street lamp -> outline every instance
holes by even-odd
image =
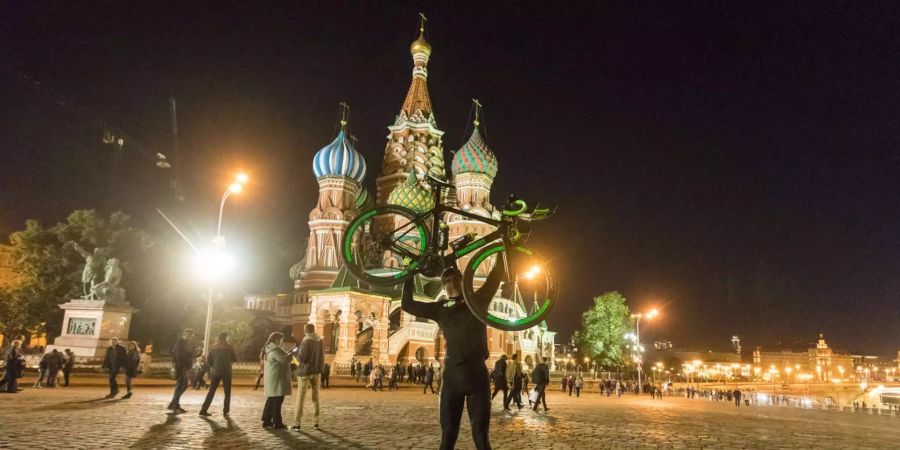
[[[203,355],[207,359],[209,347],[213,306],[214,281],[221,273],[226,268],[230,265],[229,261],[225,256],[221,254],[221,249],[225,243],[225,239],[221,232],[224,208],[227,199],[233,194],[240,194],[243,190],[243,186],[249,179],[247,175],[243,173],[239,173],[235,178],[234,182],[230,184],[223,194],[221,199],[217,225],[217,231],[213,240],[214,250],[213,257],[203,263],[206,267],[202,268],[207,272],[208,278],[208,299],[207,312],[204,336]]]
[[[640,313],[632,314],[631,317],[635,319],[636,327],[635,333],[637,356],[636,360],[637,364],[638,385],[639,391],[642,391],[642,383],[641,379],[642,367],[642,361],[641,352],[642,350],[640,342],[640,329],[639,327],[641,319],[646,316],[648,319],[652,319],[658,315],[658,310],[655,308],[646,313]]]

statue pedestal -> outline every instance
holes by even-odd
[[[126,304],[112,304],[104,301],[77,299],[73,299],[59,307],[65,311],[62,327],[62,335],[56,338],[53,345],[47,347],[48,352],[54,348],[61,352],[68,347],[77,356],[92,358],[104,356],[111,338],[115,337],[122,341],[127,341],[134,308]]]

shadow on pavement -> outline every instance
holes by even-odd
[[[218,422],[208,417],[201,416],[201,419],[205,421],[210,427],[211,433],[203,442],[203,448],[207,448],[214,449],[226,447],[237,446],[240,448],[252,448],[251,440],[247,436],[235,423],[231,417],[224,417],[226,424],[224,427]]]
[[[333,433],[327,432],[320,429],[312,432],[302,431],[296,432],[285,430],[271,430],[270,433],[282,440],[288,448],[304,448],[327,449],[344,449],[348,448],[363,449],[367,448],[353,441],[347,440]],[[318,433],[324,434],[329,437],[324,439],[314,435]],[[301,435],[310,441],[302,441],[296,438]]]
[[[168,447],[174,440],[178,433],[178,429],[173,426],[178,423],[180,419],[177,414],[169,413],[163,423],[152,425],[149,429],[140,439],[130,446],[130,448],[151,448],[155,449]]]
[[[59,403],[35,408],[32,410],[39,411],[68,410],[93,408],[99,406],[107,406],[121,402],[123,399],[119,398],[115,399],[97,398],[96,399],[82,400]]]

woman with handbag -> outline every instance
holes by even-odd
[[[290,362],[293,352],[288,353],[281,346],[285,336],[279,332],[274,332],[269,335],[264,350],[265,354],[264,387],[266,401],[261,419],[263,427],[281,429],[286,428],[282,418],[282,406],[285,396],[291,394],[291,387],[292,383]]]
[[[123,399],[129,399],[132,395],[132,379],[137,377],[139,375],[138,370],[141,360],[141,353],[138,344],[133,341],[129,341],[126,346],[126,362],[124,367],[125,371],[125,383],[127,392]]]

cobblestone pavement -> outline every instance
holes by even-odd
[[[190,412],[178,415],[165,411],[172,391],[166,387],[138,387],[132,399],[101,400],[106,390],[95,386],[63,389],[27,389],[15,395],[0,395],[0,448],[30,449],[41,448],[203,448],[226,449],[311,448],[430,449],[438,446],[437,397],[411,388],[396,392],[372,392],[357,388],[339,388],[322,391],[322,430],[313,430],[306,421],[302,433],[261,428],[259,418],[264,399],[262,393],[248,388],[236,388],[229,419],[221,415],[221,397],[211,407],[212,417],[205,419],[197,416],[204,392],[189,389],[181,403]],[[591,448],[792,448],[897,448],[900,442],[900,418],[849,413],[765,406],[735,408],[732,404],[677,398],[654,400],[629,396],[611,400],[593,393],[571,398],[554,391],[549,396],[550,412],[502,411],[499,398],[495,399],[490,432],[494,448],[582,449]],[[457,448],[472,448],[465,416]],[[290,424],[293,412],[292,398],[285,399],[285,422]]]

